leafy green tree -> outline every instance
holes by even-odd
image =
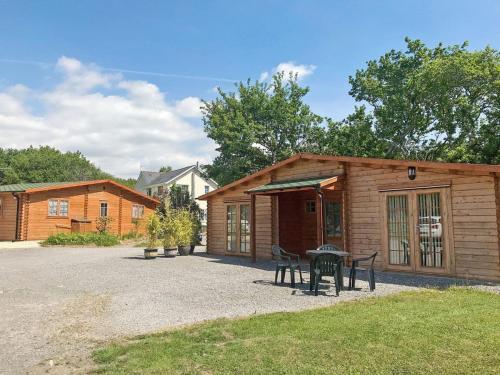
[[[132,187],[136,181],[132,179],[123,179],[117,178],[108,173],[104,172],[89,161],[79,152],[67,152],[63,153],[55,149],[48,146],[43,146],[38,148],[32,147],[25,149],[4,149],[0,148],[0,183],[1,185],[23,182],[56,182],[79,181],[102,179],[112,179],[116,181]]]
[[[170,166],[162,166],[159,170],[160,173],[167,172],[168,172],[172,171],[172,167]]]
[[[302,87],[298,84],[296,74],[285,78],[283,72],[274,75],[271,83],[257,81],[253,83],[249,80],[245,83],[241,82],[236,85],[236,92],[224,92],[219,88],[219,96],[211,102],[205,102],[202,108],[205,130],[209,138],[215,140],[219,154],[211,165],[206,167],[207,174],[222,185],[289,157],[295,153],[309,151],[316,152],[321,150],[321,144],[324,134],[321,117],[313,113],[303,99],[309,91],[309,87]]]
[[[353,156],[362,157],[384,157],[387,146],[385,141],[379,139],[375,133],[373,127],[373,116],[366,113],[366,108],[363,106],[355,108],[355,112],[342,121],[334,121],[327,118],[328,127],[323,142],[324,151],[331,155]]]
[[[467,51],[467,44],[444,47],[440,44],[435,48],[428,48],[420,41],[406,38],[407,48],[405,52],[392,50],[376,60],[369,61],[364,69],[358,70],[354,76],[349,78],[351,86],[350,94],[358,101],[367,103],[373,111],[373,127],[376,137],[386,146],[385,157],[493,163],[500,161],[500,53],[489,47],[479,51]]]

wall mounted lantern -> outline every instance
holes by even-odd
[[[416,167],[412,166],[408,167],[408,178],[411,180],[415,180],[416,176]]]

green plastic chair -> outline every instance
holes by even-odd
[[[286,270],[290,268],[291,283],[291,287],[295,287],[295,270],[299,271],[301,285],[303,283],[303,279],[301,269],[300,260],[300,256],[297,254],[287,252],[278,245],[272,245],[272,253],[273,259],[277,261],[276,265],[275,276],[275,284],[277,284],[277,280],[279,272],[281,272],[281,283],[284,283]]]
[[[338,271],[339,267],[339,262],[341,262],[341,258],[336,255],[332,254],[324,253],[316,256],[313,263],[314,291],[315,296],[318,296],[318,291],[319,285],[321,281],[323,276],[331,276],[334,278],[336,295],[338,297],[341,285],[340,280],[340,276]]]

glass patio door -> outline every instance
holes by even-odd
[[[416,247],[418,254],[418,261],[417,265],[422,269],[442,269],[444,266],[443,210],[441,192],[431,192],[429,193],[416,193],[416,207],[418,215],[418,223],[416,226]]]
[[[226,204],[226,252],[236,254],[246,254],[250,255],[250,238],[251,234],[250,221],[250,204],[245,203]]]
[[[447,224],[445,218],[444,189],[426,189],[424,190],[386,193],[385,202],[385,216],[384,225],[387,266],[389,269],[441,273],[446,273],[448,269],[447,265],[446,236]]]

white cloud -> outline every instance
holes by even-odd
[[[314,73],[316,67],[315,65],[311,65],[297,64],[291,60],[287,62],[283,62],[279,64],[269,72],[266,71],[261,73],[259,80],[262,81],[268,80],[272,74],[279,72],[283,72],[286,79],[290,74],[297,75],[297,80],[301,80],[310,75]]]
[[[176,108],[177,112],[185,117],[201,118],[202,114],[201,110],[202,102],[199,98],[195,97],[188,97],[176,102]]]
[[[259,78],[259,81],[264,81],[268,79],[269,77],[269,72],[265,71],[266,72],[262,72]]]
[[[62,73],[61,81],[52,89],[38,93],[19,84],[0,91],[0,147],[22,148],[31,145],[49,145],[64,151],[80,151],[98,166],[119,176],[136,177],[140,166],[154,170],[165,164],[179,167],[199,161],[203,163],[209,162],[213,156],[215,147],[206,137],[199,123],[201,100],[195,97],[189,97],[176,101],[168,101],[158,86],[146,81],[125,80],[121,74],[105,74],[96,66],[84,64],[74,58],[60,57],[56,69]]]

